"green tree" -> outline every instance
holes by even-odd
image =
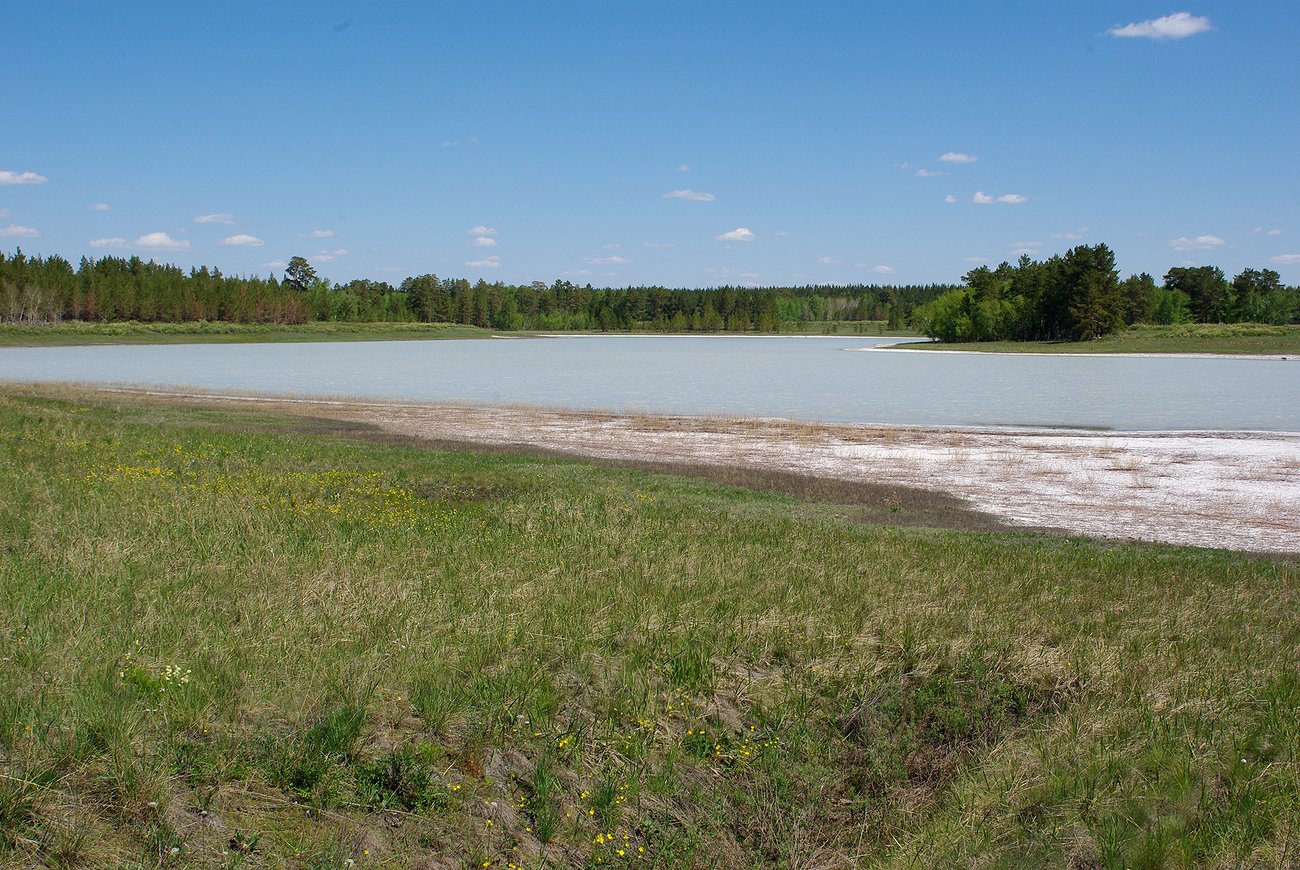
[[[1275,304],[1283,289],[1279,273],[1270,269],[1260,270],[1246,268],[1231,281],[1234,293],[1234,320],[1241,322],[1279,322],[1276,318],[1277,305]]]
[[[1231,305],[1231,289],[1221,269],[1211,266],[1195,267],[1173,267],[1164,276],[1165,289],[1181,291],[1188,297],[1192,313],[1197,321],[1202,323],[1223,322]]]
[[[1113,253],[1104,243],[1093,246],[1078,246],[1070,250],[1062,260],[1070,320],[1069,337],[1078,340],[1091,340],[1114,331],[1123,323],[1125,301],[1120,286]]]
[[[293,256],[285,268],[283,284],[294,290],[301,292],[306,290],[318,278],[314,269],[306,259],[300,256]]]

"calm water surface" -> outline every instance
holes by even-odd
[[[857,337],[726,337],[570,336],[557,338],[326,343],[0,348],[0,379],[15,381],[83,381],[246,390],[291,394],[366,396],[436,402],[515,403],[581,409],[692,414],[715,413],[821,421],[953,425],[1023,425],[1130,429],[1212,429],[1300,431],[1300,361],[1150,357],[1117,357],[855,351],[898,340]]]

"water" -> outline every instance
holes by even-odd
[[[580,409],[687,414],[728,414],[816,421],[949,425],[1019,425],[1137,430],[1300,430],[1300,362],[1281,360],[874,352],[854,350],[893,342],[897,339],[792,337],[568,336],[542,339],[263,344],[141,345],[0,349],[0,379],[15,381],[81,381],[195,387],[303,395],[347,395],[436,402],[511,403]]]

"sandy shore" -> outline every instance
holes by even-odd
[[[610,414],[509,407],[482,407],[239,396],[123,390],[136,395],[244,407],[255,404],[295,414],[365,424],[395,435],[424,439],[524,445],[582,456],[649,462],[711,464],[807,474],[843,480],[914,487],[952,494],[1012,525],[1030,528],[1055,528],[1095,537],[1152,541],[1263,552],[1300,553],[1300,433],[1103,433],[1045,430],[957,429],[804,423],[770,420]]]

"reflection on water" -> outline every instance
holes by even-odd
[[[88,381],[248,390],[294,394],[335,394],[426,401],[465,401],[621,411],[758,416],[822,421],[948,425],[1019,425],[1127,429],[1215,429],[1300,431],[1300,362],[1275,360],[871,352],[845,352],[892,342],[896,339],[795,337],[566,336],[534,340],[401,341],[397,342],[114,346],[0,349],[0,378],[17,381]]]

